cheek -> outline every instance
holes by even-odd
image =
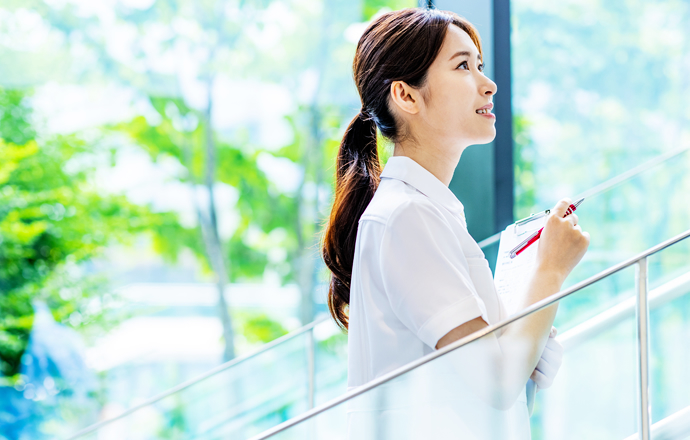
[[[475,101],[467,85],[457,80],[439,80],[431,90],[431,109],[442,117],[457,117],[468,113],[474,112],[473,106]]]

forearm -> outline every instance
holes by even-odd
[[[503,379],[502,384],[508,396],[516,395],[527,382],[538,362],[546,344],[557,310],[558,304],[554,304],[520,319],[507,326],[497,340],[502,354],[501,359],[502,368],[500,373]],[[564,277],[552,271],[537,268],[524,294],[520,309],[520,311],[560,291]]]
[[[491,406],[500,409],[508,409],[513,405],[537,365],[548,339],[557,309],[555,304],[525,317],[505,327],[499,336],[494,332],[459,349],[448,355],[448,359],[470,391],[479,397]],[[564,277],[550,270],[538,268],[534,273],[526,289],[523,293],[519,309],[523,309],[556,293],[560,290]],[[480,317],[456,328],[439,341],[437,349],[488,326]]]
[[[500,337],[494,332],[457,350],[451,357],[456,357],[452,362],[470,390],[491,406],[500,409],[511,408],[537,365],[547,340],[557,309],[557,305],[553,305],[523,318],[505,327]],[[523,296],[521,308],[527,307],[559,291],[562,284],[562,277],[545,270],[536,270]],[[467,328],[473,332],[479,328]],[[482,327],[487,326],[482,320]]]

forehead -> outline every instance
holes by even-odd
[[[476,58],[479,54],[479,52],[473,41],[470,37],[469,34],[457,26],[451,24],[448,29],[438,57],[442,57],[442,61],[446,61],[454,54],[459,51],[468,51],[472,54],[471,58]]]

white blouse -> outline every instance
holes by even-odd
[[[491,270],[482,251],[467,230],[463,206],[450,189],[424,168],[408,157],[396,156],[389,159],[382,173],[380,185],[360,220],[357,234],[350,292],[348,344],[348,391],[432,352],[439,339],[456,327],[479,316],[490,325],[504,319],[507,314],[494,286]],[[450,405],[455,416],[445,415],[442,419],[449,429],[461,438],[472,438],[471,431],[480,438],[487,433],[478,432],[476,427],[457,429],[465,413],[477,418],[478,405],[473,399],[452,403],[448,402],[448,392],[467,396],[456,374],[448,369],[451,358],[446,356],[420,368],[418,373],[405,375],[413,381],[402,388],[416,389],[419,384],[427,395],[434,386],[434,378],[421,376],[433,374],[438,385],[448,381],[457,385],[442,390],[444,403],[429,414],[444,413]],[[373,397],[375,393],[369,393],[350,403],[348,412],[349,438],[386,438],[393,433],[372,427],[371,415],[377,413],[376,420],[389,420],[386,425],[407,426],[391,422],[390,398]],[[516,437],[502,433],[503,438],[529,438],[529,422],[523,393],[516,405],[519,410],[490,414],[488,419],[512,419],[510,432],[522,432]],[[432,438],[424,427],[439,425],[439,421],[432,422],[427,418],[421,422],[421,437],[412,435],[413,428],[403,428],[403,438]],[[393,384],[383,386],[379,393],[387,389],[397,395],[400,390]],[[409,422],[410,416],[398,408],[398,416]],[[451,438],[437,431],[438,438]],[[417,408],[413,413],[419,415],[421,410]],[[396,401],[406,400],[398,395]]]

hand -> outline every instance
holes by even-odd
[[[564,350],[562,345],[555,339],[557,332],[556,328],[552,327],[548,340],[540,359],[535,369],[530,377],[535,383],[539,389],[545,389],[551,386],[556,375],[562,363],[562,359]]]
[[[537,263],[540,268],[558,275],[562,283],[581,259],[589,246],[590,237],[587,232],[583,232],[578,223],[578,215],[573,213],[563,218],[572,201],[568,198],[564,198],[556,204],[548,218],[541,234],[540,242],[537,253]]]

